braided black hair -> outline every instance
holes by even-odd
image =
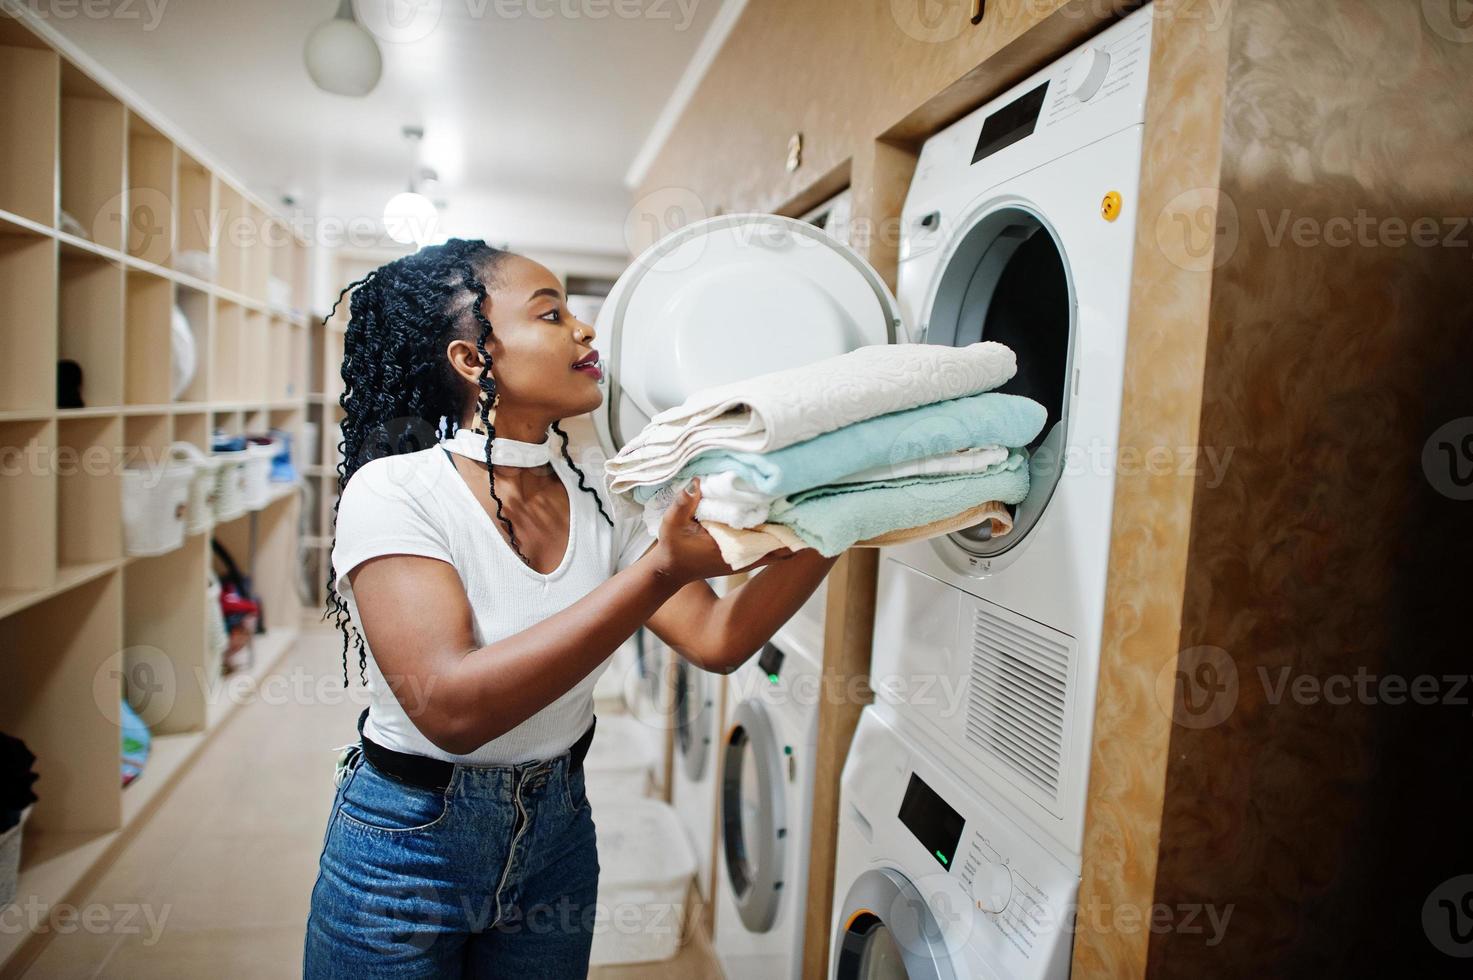
[[[344,412],[338,462],[338,500],[355,471],[372,459],[424,449],[456,431],[464,410],[461,380],[444,352],[452,339],[472,340],[482,359],[477,413],[488,435],[486,460],[491,498],[515,553],[529,565],[496,490],[490,450],[495,431],[488,412],[497,392],[487,345],[493,327],[484,310],[487,293],[485,278],[493,277],[499,265],[514,254],[475,240],[453,239],[390,262],[343,289],[324,323],[331,319],[346,296],[351,295],[341,371],[344,386],[339,402]],[[357,653],[360,678],[366,681],[366,651],[363,639],[335,585],[335,569],[328,568],[326,620],[330,617],[343,635],[343,680],[348,685],[348,653],[351,646]],[[566,434],[555,421],[552,428],[561,438],[563,458],[577,475],[579,488],[593,495],[603,519],[613,524],[598,495],[571,458]]]

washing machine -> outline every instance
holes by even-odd
[[[672,722],[674,729],[674,759],[671,794],[671,802],[697,856],[697,886],[702,901],[710,902],[714,893],[713,858],[716,830],[717,755],[725,698],[726,676],[701,670],[682,657],[673,656]]]
[[[780,980],[801,976],[820,690],[820,651],[785,626],[750,660],[729,677],[726,730],[720,749],[714,949],[727,980]]]
[[[1022,829],[1016,820],[990,802],[991,792],[948,764],[921,732],[902,730],[869,706],[862,712],[842,775],[829,974],[835,980],[908,976],[909,980],[1052,980],[1068,976],[1078,873]]]
[[[1108,558],[1138,191],[1152,11],[1148,5],[925,142],[904,208],[898,298],[928,344],[966,344],[982,339],[1002,341],[1017,352],[1018,374],[1000,390],[1033,397],[1047,408],[1048,422],[1031,448],[1031,493],[1016,509],[1013,533],[992,539],[985,526],[887,548],[881,552],[871,677],[878,709],[899,726],[914,726],[933,740],[949,762],[983,782],[991,800],[1038,832],[1066,862],[1079,869]]]

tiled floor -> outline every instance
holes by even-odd
[[[209,976],[282,979],[299,975],[304,926],[331,797],[333,747],[352,738],[362,688],[341,689],[337,634],[315,629],[306,633],[252,700],[237,711],[79,906],[108,910],[117,928],[77,930],[51,939],[25,976],[50,980],[87,977],[195,978]],[[598,980],[719,980],[704,942],[693,942],[669,963],[593,971]]]

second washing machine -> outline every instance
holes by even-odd
[[[820,690],[820,651],[792,620],[750,660],[729,677],[726,732],[720,751],[716,901],[714,948],[727,980],[782,980],[801,976]]]

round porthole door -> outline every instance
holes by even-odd
[[[709,759],[712,753],[712,727],[715,707],[711,692],[711,678],[705,672],[691,664],[682,657],[676,657],[674,701],[676,746],[686,778],[693,782],[701,780],[707,771]]]
[[[781,897],[787,835],[783,759],[767,710],[759,702],[748,700],[738,704],[724,746],[720,805],[723,854],[727,872],[727,882],[744,926],[753,933],[768,932],[776,920]]]
[[[843,911],[834,941],[836,951],[834,980],[956,980],[942,928],[918,889],[901,873],[888,867],[864,871],[852,884],[843,901]]]
[[[1062,475],[1068,425],[1077,301],[1066,255],[1057,232],[1038,211],[1023,203],[986,204],[960,223],[931,294],[922,338],[926,343],[963,346],[983,340],[1002,342],[1017,354],[1018,373],[998,391],[1029,397],[1044,406],[1048,420],[1030,447],[1030,490],[1027,499],[1014,507],[1014,529],[1007,535],[992,539],[989,523],[960,530],[934,542],[944,558],[958,570],[969,571],[968,558],[999,558],[1022,544],[1043,514]]]
[[[732,214],[694,222],[671,233],[646,249],[620,277],[602,306],[596,324],[597,347],[603,356],[605,401],[592,415],[602,448],[611,457],[658,413],[676,406],[697,390],[836,356],[862,346],[893,342],[899,332],[898,306],[882,278],[855,250],[808,222],[771,214]]]

